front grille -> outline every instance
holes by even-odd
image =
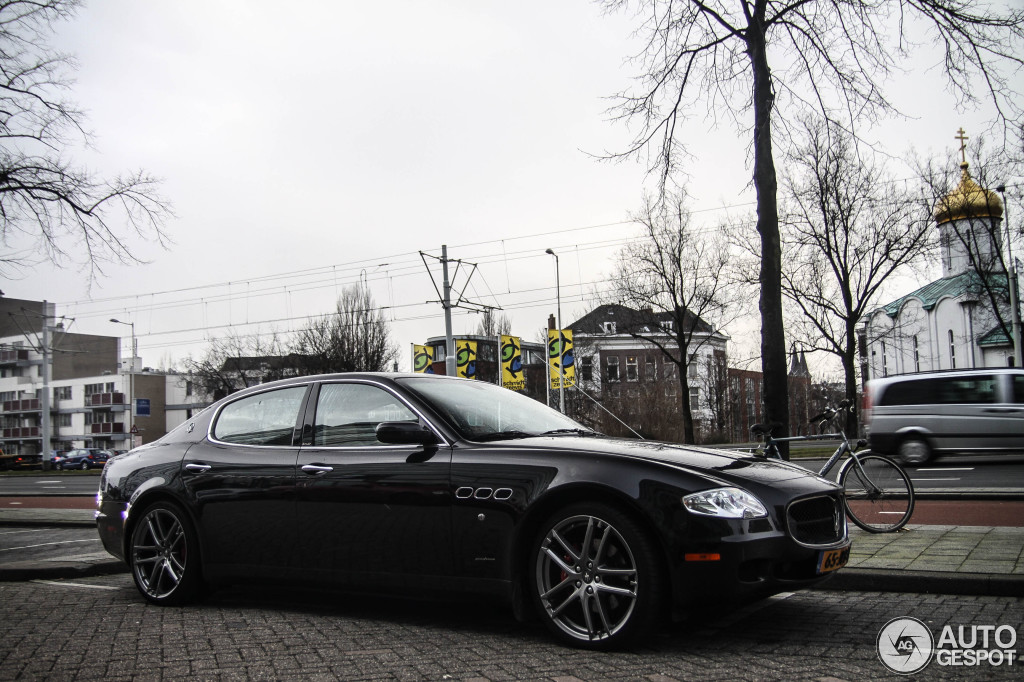
[[[846,537],[846,520],[841,498],[837,496],[823,496],[800,500],[790,504],[787,510],[787,520],[790,533],[797,542],[806,545],[829,545],[840,541]]]

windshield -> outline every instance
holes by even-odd
[[[591,434],[595,432],[541,403],[526,396],[504,388],[473,380],[448,380],[425,377],[406,378],[397,380],[435,408],[464,437],[470,440],[489,440],[533,436],[551,433],[572,434]]]

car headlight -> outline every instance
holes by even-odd
[[[698,514],[723,518],[759,518],[768,516],[766,508],[756,497],[741,489],[733,487],[727,487],[704,491],[687,495],[682,498],[683,505],[690,511]]]

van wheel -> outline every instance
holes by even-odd
[[[923,464],[930,460],[932,454],[930,446],[923,439],[917,438],[910,438],[901,442],[898,451],[898,457],[900,462],[905,465],[918,465]]]

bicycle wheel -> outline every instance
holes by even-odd
[[[840,483],[845,490],[847,516],[857,525],[867,531],[875,533],[893,532],[903,527],[910,519],[914,506],[914,491],[911,481],[902,468],[888,458],[873,454],[857,454],[856,458],[861,466],[851,458],[840,474]]]

